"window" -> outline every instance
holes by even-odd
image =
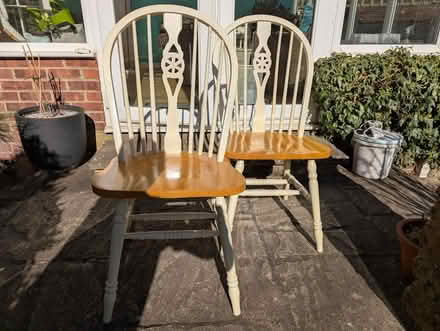
[[[437,44],[437,40],[439,35],[440,19],[440,0],[347,0],[345,8],[344,22],[342,31],[341,44],[410,44],[414,45],[421,44]]]
[[[5,42],[53,43],[86,43],[86,38],[82,12],[81,1],[75,0],[0,0],[0,41]]]
[[[235,0],[235,19],[250,15],[257,15],[261,14],[277,16],[285,19],[297,26],[306,36],[310,41],[312,30],[315,0],[249,0],[243,1]],[[239,65],[239,73],[238,96],[240,105],[244,103],[243,81],[245,76],[246,71],[248,89],[247,94],[247,100],[248,105],[256,103],[256,83],[253,74],[254,69],[252,63],[254,49],[258,43],[255,32],[256,26],[249,26],[246,34],[243,26],[241,31],[237,31],[236,38],[236,46]],[[296,64],[298,60],[299,52],[299,41],[295,39],[293,46],[291,70],[289,74],[289,93],[293,93],[293,86],[296,74]],[[289,43],[289,33],[284,31],[281,38],[280,59],[280,68],[287,67],[287,58]],[[268,44],[272,59],[272,63],[275,63],[277,51],[278,39],[276,36],[279,32],[277,29],[268,40]],[[271,100],[271,94],[273,90],[275,73],[274,74],[275,66],[271,67],[272,72],[267,83],[266,94],[266,98]],[[305,70],[301,70],[301,74],[298,100],[302,99],[303,84],[305,79]],[[283,89],[278,87],[276,99],[277,104],[282,104],[282,99]],[[277,86],[284,86],[285,75],[279,75],[278,78]],[[247,59],[244,58],[244,51],[245,45],[247,48]],[[302,59],[302,66],[306,65],[305,57]],[[293,97],[288,93],[288,100]],[[245,41],[245,35],[247,35],[247,41]]]
[[[162,73],[161,65],[162,55],[162,51],[168,40],[168,36],[163,27],[163,19],[162,15],[152,15],[151,20],[152,56],[153,69],[155,77],[156,105],[160,107],[168,103],[166,90],[161,77]],[[185,93],[179,93],[178,100],[179,107],[184,108],[188,108],[190,103],[189,96],[190,96],[191,68],[191,60],[190,55],[192,50],[193,36],[193,20],[184,17],[182,24],[182,30],[179,35],[179,42],[182,48],[186,65],[184,72],[184,79],[182,89]],[[129,103],[133,107],[137,107],[138,100],[137,97],[135,67],[135,57],[133,43],[132,30],[129,26],[121,35],[123,47],[124,65],[126,72]],[[136,24],[136,29],[140,67],[141,82],[144,105],[150,104],[150,93],[147,50],[147,24],[146,19],[139,19]],[[126,1],[114,0],[114,6],[117,21],[133,10],[149,5],[170,4],[184,6],[195,9],[197,9],[197,0],[136,0]]]
[[[310,41],[314,14],[315,0],[245,0],[247,1],[239,0],[235,0],[235,19],[237,19],[247,15],[262,14],[277,16],[287,20],[298,26],[303,33],[305,33]]]

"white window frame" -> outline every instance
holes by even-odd
[[[95,57],[96,53],[96,43],[98,36],[97,31],[99,31],[98,8],[97,8],[99,0],[81,0],[81,5],[84,22],[86,41],[85,43],[29,43],[30,46],[34,54],[43,57],[72,57],[76,58],[85,57]],[[0,57],[24,57],[23,52],[23,47],[27,44],[24,42],[0,42]]]
[[[413,54],[423,54],[436,53],[440,52],[440,33],[438,33],[436,44],[341,44],[341,40],[344,21],[344,17],[347,0],[317,0],[317,5],[315,17],[312,45],[315,60],[321,57],[329,56],[334,52],[343,52],[355,54],[381,53],[387,50],[397,47],[402,47],[409,48]],[[390,6],[387,12],[390,23],[394,14],[393,10],[394,6]],[[387,29],[387,25],[384,23],[384,29]]]

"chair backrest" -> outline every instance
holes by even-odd
[[[261,132],[266,131],[266,114],[270,114],[270,131],[288,131],[289,134],[296,130],[299,137],[304,135],[305,122],[308,116],[310,96],[313,73],[313,63],[311,47],[305,35],[295,25],[284,19],[268,15],[251,15],[238,19],[227,28],[227,34],[234,39],[239,61],[240,80],[238,84],[238,93],[236,97],[232,128],[236,131],[246,131]],[[297,101],[300,101],[301,107],[299,118],[295,118]],[[249,108],[253,109],[249,115]],[[254,85],[256,90],[251,90]]]
[[[171,5],[154,5],[135,10],[124,17],[115,25],[106,41],[103,53],[105,89],[111,111],[112,126],[116,149],[120,154],[123,144],[121,130],[121,122],[127,128],[129,141],[133,141],[137,130],[143,151],[151,149],[155,151],[162,150],[167,153],[179,153],[185,149],[189,152],[196,151],[200,154],[206,151],[212,156],[216,147],[217,161],[223,161],[229,130],[236,91],[238,65],[235,51],[232,43],[222,28],[199,12],[190,8]],[[116,104],[115,87],[115,80],[121,81],[125,114],[125,121],[120,120]],[[139,124],[137,128],[130,107],[135,89]],[[134,75],[127,70],[125,56],[134,58]],[[165,110],[166,123],[159,120],[160,110]],[[208,112],[208,94],[214,95],[214,99]],[[198,46],[200,40],[207,40],[203,52]],[[157,40],[152,38],[153,20],[155,24]],[[160,63],[161,74],[154,71],[159,67],[157,56],[161,56]],[[158,36],[157,24],[163,18],[163,22]],[[127,83],[130,74],[135,81],[134,85]],[[203,65],[203,69],[200,81],[197,72]],[[166,127],[165,136],[161,135],[161,125]],[[132,53],[128,54],[127,46],[133,47]],[[146,34],[145,38],[139,39],[140,32]],[[186,33],[182,36],[183,22]],[[208,52],[206,57],[200,57],[204,52]],[[179,117],[183,119],[185,123],[179,122]],[[180,105],[183,98],[185,106]],[[219,138],[217,129],[221,131]],[[130,38],[129,42],[123,38]]]

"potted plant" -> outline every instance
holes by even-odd
[[[413,280],[413,270],[414,260],[422,246],[423,240],[423,229],[426,222],[426,218],[412,218],[408,219],[405,219],[399,222],[396,226],[396,231],[400,244],[400,253],[401,271],[404,279],[409,280]]]
[[[53,96],[54,102],[48,102],[48,96],[43,91],[44,76],[42,75],[39,56],[35,59],[28,44],[27,49],[23,48],[24,54],[28,65],[32,73],[33,92],[38,102],[37,106],[22,109],[17,112],[15,117],[21,141],[25,152],[30,161],[37,167],[43,169],[52,169],[56,170],[72,168],[80,164],[85,158],[87,146],[86,126],[85,115],[82,109],[78,107],[64,104],[60,87],[60,81],[55,79],[51,72],[47,80],[51,87]]]
[[[415,279],[405,290],[403,294],[402,300],[404,308],[415,323],[415,329],[420,330],[433,331],[440,330],[440,234],[440,202],[439,200],[432,210],[432,216],[426,223],[423,229],[423,245],[415,259],[414,272]]]

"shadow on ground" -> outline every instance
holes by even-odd
[[[89,171],[86,165],[67,173],[49,174],[37,171],[31,184],[15,183],[24,191],[27,186],[39,188],[22,196],[2,199],[2,207],[0,229],[0,251],[5,252],[0,259],[0,330],[101,330],[103,288],[106,277],[113,208],[112,201],[99,198],[92,193],[90,187]],[[225,271],[214,239],[173,241],[126,241],[121,264],[118,295],[114,313],[113,324],[107,329],[124,330],[167,325],[167,321],[175,321],[187,316],[194,316],[194,322],[208,320],[216,305],[223,307],[219,312],[225,316],[231,316],[229,303],[225,289]],[[168,299],[181,304],[182,309],[168,310]],[[150,290],[154,278],[154,290]],[[143,227],[135,222],[134,227]],[[207,228],[202,223],[199,228]],[[164,263],[159,263],[159,256]]]
[[[337,162],[331,160],[318,162],[320,172],[319,177],[323,227],[326,244],[324,254],[321,258],[326,260],[326,254],[336,254],[328,251],[334,248],[348,260],[357,274],[362,276],[364,281],[395,317],[406,330],[415,328],[401,306],[401,296],[406,285],[400,273],[400,256],[399,243],[395,233],[396,224],[405,217],[421,217],[425,214],[429,214],[432,207],[438,197],[433,188],[423,184],[414,177],[408,175],[395,168],[391,170],[389,177],[383,180],[373,180],[360,177],[348,170],[350,164]],[[314,239],[304,229],[296,218],[294,212],[286,208],[286,204],[277,199],[277,203],[290,217],[294,226],[300,231],[309,244],[314,246]],[[299,164],[299,177],[301,182],[307,186],[306,164]],[[362,302],[363,298],[362,291],[353,287],[352,293],[359,296],[360,303],[368,306],[368,302]],[[381,315],[376,315],[374,310],[364,310],[364,318],[368,321],[368,315],[380,319]],[[301,197],[297,200],[311,213],[311,205]],[[352,287],[351,281],[348,277],[345,281],[348,288]],[[341,275],[342,280],[347,276]]]
[[[175,241],[127,241],[122,256],[117,300],[114,313],[114,321],[109,330],[170,330],[181,329],[204,330],[348,330],[352,329],[397,330],[411,327],[400,305],[400,297],[405,285],[401,280],[399,269],[399,247],[394,232],[395,225],[401,218],[426,213],[436,198],[435,193],[413,178],[393,170],[389,178],[383,181],[366,180],[352,174],[346,165],[331,161],[321,161],[318,165],[325,242],[323,255],[316,254],[310,206],[304,199],[292,197],[287,201],[270,198],[240,198],[234,229],[234,242],[241,293],[242,317],[233,318],[225,289],[224,271],[215,241],[210,239]],[[106,274],[113,205],[112,201],[99,198],[90,191],[89,169],[85,165],[68,173],[52,175],[38,171],[22,181],[11,180],[11,185],[0,190],[0,284],[0,330],[101,330],[103,292]],[[306,185],[307,177],[304,162],[293,162],[293,172]],[[268,170],[261,164],[255,167],[260,173]]]

